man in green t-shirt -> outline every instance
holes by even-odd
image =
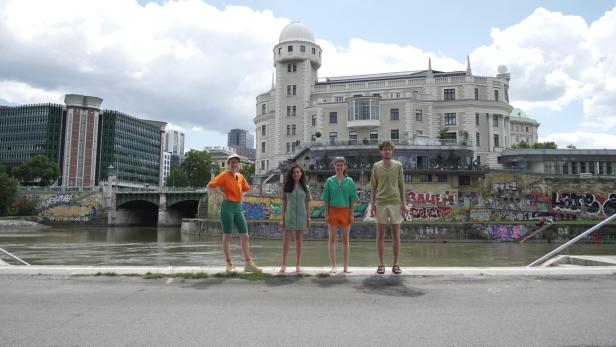
[[[400,225],[402,221],[402,213],[408,210],[405,199],[405,194],[403,168],[401,163],[393,159],[393,154],[394,144],[388,140],[384,140],[378,145],[383,159],[373,165],[371,177],[372,198],[371,199],[371,216],[376,216],[377,229],[376,236],[377,252],[379,264],[377,271],[378,274],[385,274],[384,259],[384,237],[386,224],[390,223],[392,231],[393,255],[393,263],[392,272],[395,274],[400,274],[401,270],[398,263],[400,250]]]

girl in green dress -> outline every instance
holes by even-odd
[[[281,214],[280,229],[283,234],[283,242],[282,263],[279,272],[283,273],[286,271],[286,267],[290,243],[293,233],[295,233],[296,247],[296,272],[301,272],[302,241],[304,231],[310,228],[309,203],[311,199],[311,195],[306,182],[306,177],[302,168],[297,164],[293,164],[285,177],[282,195],[282,209]]]

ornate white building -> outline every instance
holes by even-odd
[[[318,78],[318,70],[321,65],[321,47],[316,44],[313,32],[302,23],[292,22],[282,30],[278,43],[273,50],[275,79],[271,90],[257,97],[255,118],[257,142],[256,174],[261,177],[274,172],[280,163],[290,159],[295,160],[308,148],[330,148],[334,154],[337,148],[359,153],[365,148],[373,151],[378,140],[393,139],[404,152],[401,160],[416,166],[421,162],[434,159],[437,152],[458,150],[468,154],[463,165],[471,165],[470,160],[493,167],[499,167],[499,157],[502,150],[519,141],[520,135],[512,140],[512,132],[521,126],[535,136],[526,142],[536,141],[538,123],[521,118],[513,123],[511,115],[513,108],[509,103],[509,74],[503,65],[495,77],[474,76],[468,60],[466,71],[445,72],[433,70],[429,61],[427,70],[338,77]],[[414,150],[423,154],[414,157]]]

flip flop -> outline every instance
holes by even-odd
[[[397,275],[401,274],[402,271],[401,270],[399,266],[398,265],[394,265],[392,268],[392,272]]]
[[[376,273],[377,271],[377,274],[384,274],[385,272],[385,267],[383,265],[379,265],[381,266],[378,266]]]

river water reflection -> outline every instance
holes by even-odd
[[[0,246],[34,265],[95,265],[106,266],[115,265],[164,266],[173,265],[224,266],[220,237],[199,237],[180,233],[179,228],[133,227],[74,227],[70,226],[38,230],[17,229],[13,230],[0,230]],[[524,266],[555,248],[560,244],[500,242],[420,242],[405,242],[401,248],[401,266],[436,266]],[[252,238],[251,245],[253,257],[260,266],[278,266],[280,261],[281,240],[265,240]],[[374,266],[376,262],[376,249],[373,241],[351,241],[351,266]],[[328,266],[328,258],[326,241],[305,241],[302,266]],[[616,255],[616,244],[576,244],[561,254]],[[237,263],[242,264],[238,238],[233,239],[232,252]],[[390,264],[391,244],[386,242],[386,262]],[[293,244],[289,256],[289,264],[294,265],[295,254]],[[338,247],[339,259],[342,247]]]

